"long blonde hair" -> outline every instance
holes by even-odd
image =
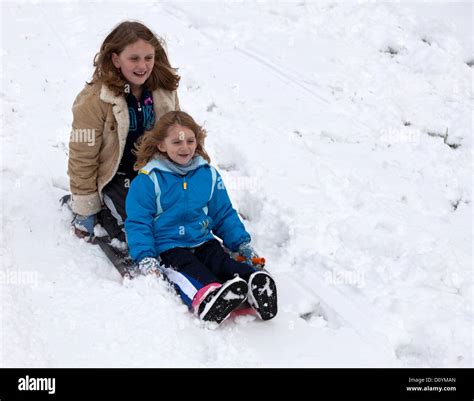
[[[99,52],[95,55],[93,63],[95,69],[92,79],[88,84],[102,83],[106,85],[117,95],[124,93],[124,87],[126,81],[121,72],[117,70],[112,61],[112,53],[120,54],[128,45],[132,44],[141,39],[153,46],[155,49],[155,57],[153,69],[150,76],[146,81],[144,85],[151,91],[161,88],[172,91],[178,88],[180,78],[177,73],[177,69],[172,68],[170,64],[166,53],[164,49],[164,41],[156,35],[147,27],[143,23],[132,21],[124,21],[115,27],[104,40]]]
[[[137,160],[133,167],[137,172],[152,159],[156,154],[160,154],[163,158],[167,157],[166,152],[161,152],[158,148],[158,144],[163,142],[168,135],[168,129],[172,126],[176,124],[189,128],[194,132],[197,144],[195,153],[201,156],[210,164],[210,158],[204,148],[204,141],[206,136],[206,132],[201,126],[197,124],[191,116],[185,112],[181,111],[170,111],[161,117],[153,129],[144,133],[142,137],[138,140],[132,153],[136,156]]]

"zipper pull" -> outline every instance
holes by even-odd
[[[184,190],[187,190],[187,182],[185,181],[184,180],[183,185]]]
[[[142,111],[141,106],[140,100],[138,103],[138,111]]]

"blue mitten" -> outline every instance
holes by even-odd
[[[157,259],[156,258],[148,257],[144,257],[138,264],[138,270],[139,270],[141,274],[145,275],[154,274],[158,274],[159,272],[159,263]]]
[[[84,216],[76,214],[73,223],[74,227],[83,232],[92,236],[94,235],[94,227],[96,223],[96,215]]]
[[[238,248],[238,253],[237,260],[244,262],[254,267],[263,267],[265,263],[264,258],[260,258],[256,252],[250,244],[250,242],[245,242],[240,244]]]

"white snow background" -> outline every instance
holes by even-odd
[[[472,6],[470,2],[417,3],[280,1],[188,2],[1,2],[2,61],[1,202],[1,286],[0,367],[473,367],[472,228],[472,129],[473,91]],[[118,273],[97,247],[76,238],[70,231],[71,214],[59,206],[58,199],[68,191],[67,156],[72,101],[92,74],[92,60],[107,33],[123,19],[139,19],[165,38],[171,62],[182,76],[179,91],[181,106],[208,130],[207,146],[214,164],[221,171],[235,206],[279,285],[279,315],[267,323],[248,316],[226,321],[217,330],[208,330],[197,320],[163,282],[145,277],[123,284]]]

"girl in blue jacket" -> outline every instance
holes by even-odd
[[[277,295],[275,282],[267,272],[256,269],[251,263],[258,256],[250,245],[250,237],[232,205],[220,174],[210,164],[210,159],[204,148],[205,131],[187,113],[180,111],[171,111],[161,117],[153,130],[146,132],[139,142],[135,153],[138,158],[134,168],[140,172],[130,186],[126,201],[126,215],[125,228],[131,257],[137,263],[141,272],[146,274],[160,270],[177,289],[184,302],[203,320],[220,323],[246,299],[263,320],[269,320],[277,314]],[[216,236],[220,238],[227,249],[238,254],[246,262],[238,262],[225,252]]]

